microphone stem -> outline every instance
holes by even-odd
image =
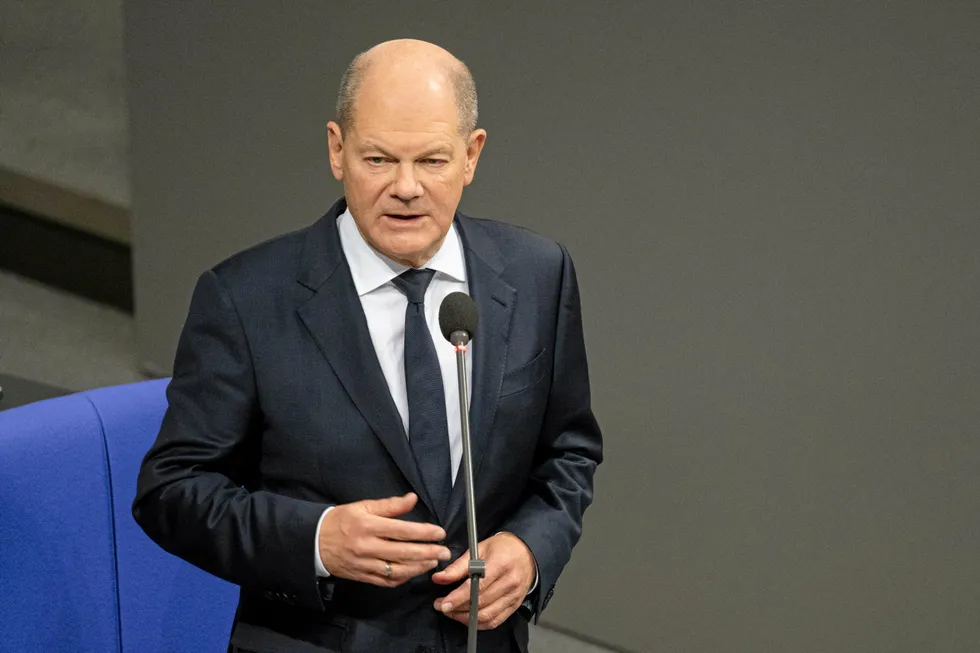
[[[467,652],[476,653],[478,621],[480,578],[485,577],[485,562],[479,558],[474,485],[468,412],[468,398],[465,355],[466,345],[456,342],[456,350],[463,452],[462,466],[463,468],[467,523],[470,557],[468,569],[470,581],[470,603]]]

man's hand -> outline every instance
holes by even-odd
[[[480,630],[494,629],[499,626],[519,608],[535,581],[536,567],[533,555],[525,543],[512,533],[499,533],[478,544],[480,556],[486,562],[486,575],[480,583],[478,622]],[[468,579],[447,596],[437,600],[434,605],[436,609],[457,621],[468,625],[469,617],[470,583],[468,576],[469,551],[444,570],[433,575],[433,582],[445,585]]]
[[[413,492],[400,497],[362,501],[335,506],[322,519],[318,545],[321,560],[331,575],[385,587],[395,587],[436,567],[439,560],[450,560],[451,554],[447,547],[424,542],[438,542],[445,538],[445,531],[436,525],[412,522],[396,518],[411,511],[419,498]],[[386,574],[386,561],[390,566],[390,575]]]

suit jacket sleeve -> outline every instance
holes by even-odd
[[[247,339],[231,296],[214,270],[199,278],[177,350],[173,377],[167,391],[169,406],[156,441],[145,457],[139,475],[132,514],[146,533],[164,549],[228,581],[264,592],[266,598],[322,609],[310,547],[325,505],[249,487],[258,470],[258,447],[262,432],[261,415]]]
[[[592,501],[594,471],[603,458],[601,433],[590,406],[590,390],[577,281],[568,251],[561,247],[562,264],[551,388],[542,429],[524,502],[501,529],[515,534],[526,543],[534,555],[539,572],[537,595],[530,597],[536,618],[543,611],[553,594],[555,584],[581,534],[583,513]]]

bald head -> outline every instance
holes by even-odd
[[[357,99],[365,85],[376,85],[386,89],[398,89],[405,93],[435,91],[446,86],[452,90],[456,107],[457,125],[460,134],[465,138],[476,128],[478,109],[476,87],[471,73],[464,63],[442,48],[428,42],[410,39],[403,39],[382,43],[358,55],[353,59],[342,77],[336,105],[337,121],[343,133],[347,133],[354,125]]]

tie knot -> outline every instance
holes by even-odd
[[[424,301],[424,294],[436,271],[429,269],[410,269],[392,280],[395,285],[406,297],[410,303],[417,304],[422,304]]]

